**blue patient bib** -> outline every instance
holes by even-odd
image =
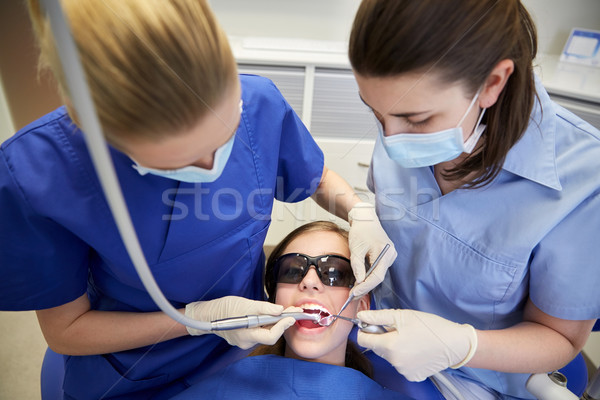
[[[310,362],[272,355],[266,355],[246,358],[232,364],[210,377],[205,379],[173,398],[178,400],[202,398],[210,393],[210,399],[254,399],[258,400],[279,399],[297,399],[328,400],[332,398],[339,399],[384,399],[411,400],[407,396],[384,388],[357,370],[349,368],[314,362]]]

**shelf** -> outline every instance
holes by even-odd
[[[576,100],[592,103],[592,105],[600,106],[600,68],[581,65],[560,61],[559,55],[547,55],[541,54],[535,61],[538,66],[535,70],[540,76],[545,87],[549,93]]]

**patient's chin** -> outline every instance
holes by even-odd
[[[326,358],[331,354],[331,349],[322,345],[321,343],[308,343],[304,342],[302,343],[298,343],[288,344],[286,348],[286,357],[294,358],[303,360],[320,362],[322,358]]]
[[[343,365],[345,360],[345,351],[350,329],[347,329],[343,326],[333,327],[325,328],[324,334],[307,334],[301,329],[289,328],[284,334],[286,341],[286,351],[285,356],[310,361],[339,365]]]

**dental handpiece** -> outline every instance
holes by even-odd
[[[251,328],[266,325],[274,324],[287,317],[291,317],[297,320],[311,320],[316,322],[320,319],[319,314],[311,314],[300,312],[288,312],[277,316],[269,315],[251,315],[228,318],[212,321],[210,322],[211,326],[211,331],[217,331],[238,329]]]

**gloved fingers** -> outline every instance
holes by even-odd
[[[367,293],[380,284],[385,278],[388,268],[390,267],[397,256],[397,252],[392,244],[370,275],[361,283],[355,286],[352,290],[352,292],[356,298]],[[379,253],[374,256],[370,256],[371,260],[375,261]]]
[[[300,313],[304,311],[304,309],[300,307],[290,306],[286,308],[285,308],[282,313],[300,312]]]
[[[275,337],[275,340],[270,344],[274,344],[280,337],[284,332],[286,330],[292,326],[296,323],[295,319],[291,317],[288,317],[281,320],[268,330],[272,333],[270,334]]]
[[[398,254],[393,243],[389,242],[390,247],[388,249],[380,261],[378,265],[378,267],[380,266],[384,266],[386,270],[391,266],[397,257]],[[375,260],[379,253],[378,253],[374,256],[373,260]]]
[[[198,336],[203,335],[210,332],[207,331],[203,331],[186,326],[186,329],[189,335],[194,336]]]
[[[436,371],[424,370],[418,367],[411,355],[396,351],[400,348],[398,343],[403,343],[403,339],[397,338],[398,332],[389,332],[385,334],[372,334],[359,331],[357,334],[357,343],[362,347],[369,348],[380,357],[386,360],[401,374],[409,381],[419,382],[424,380]]]
[[[362,347],[370,349],[382,358],[387,359],[387,352],[386,345],[392,340],[392,336],[397,335],[397,331],[380,334],[376,334],[363,332],[359,330],[357,333],[357,343]]]
[[[201,321],[207,322],[226,318],[257,314],[280,315],[284,306],[263,301],[257,301],[235,296],[228,296],[208,301],[200,301],[187,304],[185,308],[185,315],[190,318]],[[196,336],[204,334],[209,332],[187,327],[188,334]]]
[[[390,246],[385,253],[381,258],[378,263],[376,267],[373,271],[373,274],[378,273],[381,277],[382,280],[385,275],[385,273],[395,260],[397,256],[397,252],[393,243],[389,242],[382,242],[372,247],[369,251],[368,256],[370,265],[372,265],[377,259],[387,244]]]
[[[252,301],[251,310],[247,310],[246,315],[255,314],[260,314],[279,315],[283,312],[284,308],[282,305],[272,303],[265,301]],[[236,315],[231,315],[234,316]]]
[[[385,277],[387,270],[390,267],[380,264],[379,264],[365,280],[361,283],[357,285],[352,289],[352,293],[355,297],[359,297],[369,292],[383,281]]]
[[[358,253],[360,252],[354,252],[351,248],[351,265],[355,278],[356,282],[363,282],[365,278],[365,272],[366,274],[364,259],[364,255]]]
[[[201,316],[197,314],[199,314],[199,310],[206,306],[207,302],[194,302],[186,305],[184,314],[185,316],[195,320],[202,320]],[[210,332],[204,331],[193,328],[186,325],[186,329],[188,333],[192,336],[199,336]]]
[[[228,296],[208,301],[200,301],[187,304],[185,308],[185,315],[193,319],[205,321],[221,319],[245,315],[258,314],[280,315],[283,310],[283,306],[264,301],[257,301],[235,296]]]
[[[404,376],[408,381],[415,382],[421,382],[425,380],[430,376],[434,374],[436,372],[426,373],[412,372],[408,372],[406,368],[402,368],[396,367],[396,370]]]
[[[351,265],[353,271],[357,282],[361,282],[364,280],[366,271],[365,264],[365,258],[368,253],[369,248],[368,244],[361,235],[363,233],[356,230],[360,227],[355,226],[350,228],[349,237],[349,242]]]
[[[258,343],[268,345],[272,345],[276,343],[282,335],[286,329],[290,327],[295,324],[296,320],[292,317],[288,317],[281,320],[274,325],[270,329],[264,328],[256,328],[250,331],[247,339],[250,339],[254,344]]]
[[[398,329],[397,323],[398,319],[396,314],[401,312],[404,310],[365,310],[357,313],[357,318],[361,321],[365,323],[377,325],[382,325],[393,326]]]
[[[365,266],[364,258],[361,251],[353,252],[351,246],[351,262],[355,275],[357,284],[352,291],[355,297],[361,296],[368,292],[380,284],[384,279],[387,271],[397,257],[397,253],[393,244],[389,241],[390,247],[379,261],[375,268],[367,278],[365,273],[369,265]],[[367,251],[370,264],[374,263],[385,247],[386,242],[373,243],[375,244]]]
[[[353,287],[351,292],[354,297],[358,298],[370,292],[370,291],[381,283],[381,281],[377,281],[374,277],[370,277],[362,283],[359,284]]]

